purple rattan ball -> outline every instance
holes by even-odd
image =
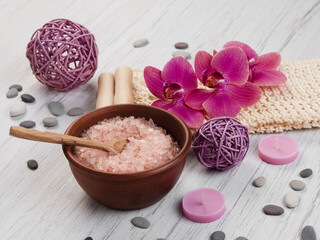
[[[29,59],[31,68],[33,73],[40,82],[55,90],[64,92],[69,91],[85,83],[92,78],[97,68],[98,49],[93,34],[90,33],[88,29],[81,25],[66,19],[56,19],[47,23],[41,28],[36,30],[27,46],[26,57]]]
[[[201,126],[195,134],[193,139],[192,148],[201,164],[207,167],[216,169],[217,170],[226,170],[232,168],[243,160],[249,148],[249,136],[247,127],[231,117],[221,117],[210,120]]]

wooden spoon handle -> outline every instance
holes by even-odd
[[[61,134],[50,132],[44,132],[33,129],[27,129],[23,127],[15,126],[11,126],[9,134],[12,136],[24,139],[42,142],[71,145],[76,146],[88,147],[108,151],[116,154],[121,152],[124,146],[123,141],[127,141],[126,139],[122,140],[106,142],[100,142],[82,138]]]

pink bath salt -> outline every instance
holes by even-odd
[[[119,117],[108,119],[99,122],[83,132],[80,137],[98,141],[110,141],[127,138],[128,139],[128,143],[120,154],[115,155],[111,153],[100,150],[82,147],[75,147],[74,153],[78,160],[85,165],[93,169],[104,171],[110,173],[132,173],[139,172],[159,167],[170,161],[177,155],[180,150],[177,142],[162,128],[155,125],[151,118],[149,121],[142,118],[127,117],[123,118]]]

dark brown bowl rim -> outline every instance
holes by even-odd
[[[171,115],[178,122],[182,125],[187,137],[178,155],[170,161],[163,165],[153,169],[148,170],[135,173],[111,173],[105,172],[101,170],[95,170],[88,167],[78,161],[71,151],[72,147],[67,145],[62,145],[63,151],[65,156],[68,160],[70,162],[74,165],[86,172],[96,175],[103,176],[117,177],[118,176],[122,178],[137,178],[149,176],[154,175],[167,170],[176,165],[186,157],[180,155],[187,155],[188,152],[191,146],[191,133],[189,129],[185,123],[177,116],[167,111],[160,108],[148,105],[136,104],[116,104],[118,105],[113,105],[93,110],[83,115],[77,119],[73,122],[71,124],[66,130],[64,134],[68,135],[71,129],[75,128],[79,121],[84,118],[89,118],[93,113],[98,112],[103,112],[105,108],[115,108],[120,107],[120,108],[128,106],[136,107],[137,106],[145,108],[149,108],[153,109],[157,111],[163,112],[163,114]]]

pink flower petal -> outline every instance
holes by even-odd
[[[197,79],[194,72],[192,65],[185,59],[187,58],[182,57],[178,56],[180,57],[175,57],[170,60],[164,67],[162,73],[162,78],[170,84],[175,83],[177,83],[187,92],[197,88]]]
[[[225,116],[234,117],[240,112],[241,108],[233,98],[227,95],[225,91],[222,92],[217,94],[213,95],[206,100],[203,104],[203,106],[205,110],[210,117],[220,117]]]
[[[281,55],[277,52],[272,52],[270,53],[269,53],[259,56],[259,60],[257,64],[254,66],[256,69],[263,70],[275,70],[279,65],[281,61]]]
[[[259,101],[262,95],[262,91],[259,87],[252,83],[247,82],[243,85],[239,86],[233,85],[228,85],[227,88],[226,92],[231,98],[235,100],[240,107],[245,107],[250,106],[254,104]]]
[[[186,105],[187,105],[193,109],[198,110],[203,110],[203,106],[202,105],[204,101],[205,101],[211,96],[212,92],[204,89],[194,89],[188,94],[187,95],[184,100],[185,100]]]
[[[152,103],[152,106],[158,107],[163,109],[168,110],[170,108],[174,107],[176,104],[176,102],[165,100],[167,99],[159,99],[161,100],[157,100]]]
[[[196,128],[200,127],[203,123],[204,122],[205,114],[203,111],[200,111],[192,109],[187,106],[182,102],[180,102],[180,103],[169,109],[167,110],[169,111],[181,118],[187,125],[188,127],[192,128]]]
[[[286,77],[282,72],[274,70],[257,70],[253,72],[252,81],[252,82],[258,86],[275,86],[283,83],[286,82],[287,78]]]
[[[150,66],[144,68],[144,78],[147,86],[151,93],[155,96],[162,99],[165,98],[163,87],[164,82],[161,76],[161,72],[160,70]]]
[[[248,80],[249,74],[249,67],[247,58],[244,52],[241,48],[235,47],[229,47],[222,50],[215,55],[212,60],[211,65],[214,71],[215,72],[219,72],[224,78],[228,84],[242,85]]]
[[[195,68],[195,73],[197,78],[204,84],[205,84],[205,76],[209,76],[213,74],[213,69],[212,71],[211,63],[213,56],[208,53],[204,51],[200,51],[196,54],[195,59],[195,64],[194,62]]]
[[[227,43],[223,46],[223,48],[232,47],[239,47],[244,51],[246,55],[248,60],[252,59],[253,57],[256,61],[258,60],[258,56],[256,52],[249,46],[248,45],[238,41],[231,41]]]

